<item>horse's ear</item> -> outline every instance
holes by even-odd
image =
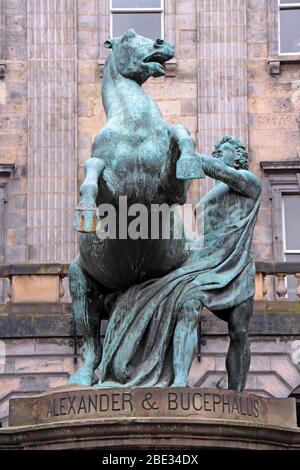
[[[134,38],[136,35],[136,33],[134,29],[132,28],[131,27],[128,31],[123,34],[121,41],[124,41],[128,39]]]
[[[113,41],[111,40],[106,40],[104,44],[104,47],[110,49],[114,48],[113,47]]]
[[[132,37],[136,36],[136,33],[134,29],[132,28],[131,28],[125,33],[127,36],[128,37]]]

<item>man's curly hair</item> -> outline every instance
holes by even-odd
[[[224,136],[221,140],[216,143],[213,150],[212,156],[218,158],[219,156],[219,152],[221,145],[228,142],[230,144],[234,147],[235,157],[234,167],[237,169],[244,169],[248,170],[249,168],[248,153],[245,147],[241,142],[239,139],[229,136]]]

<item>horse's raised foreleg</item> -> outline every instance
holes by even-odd
[[[176,171],[176,178],[184,180],[204,178],[205,177],[200,160],[196,153],[195,148],[195,142],[191,137],[187,129],[181,125],[175,125],[170,128],[171,137],[176,141],[179,148],[180,156],[177,162]]]
[[[76,209],[74,224],[73,225],[75,229],[80,232],[96,232],[97,220],[97,209],[96,200],[98,193],[98,181],[100,176],[103,172],[105,167],[104,161],[98,158],[90,158],[84,163],[85,178],[80,188],[80,202]]]
[[[85,386],[90,386],[93,382],[94,371],[98,366],[100,362],[102,350],[100,340],[100,332],[101,314],[103,310],[103,298],[99,286],[86,275],[79,265],[77,257],[71,264],[69,270],[69,286],[72,299],[72,303],[76,326],[82,333],[84,337],[83,355],[84,363],[74,374],[70,376],[68,384],[77,384]]]

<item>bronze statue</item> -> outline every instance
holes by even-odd
[[[142,88],[142,84],[150,77],[164,75],[164,63],[173,56],[173,47],[161,39],[154,41],[144,38],[130,30],[122,36],[106,42],[111,51],[106,63],[103,84],[103,101],[108,120],[105,126],[94,139],[91,158],[85,164],[86,177],[81,187],[81,197],[75,219],[75,229],[81,232],[79,246],[80,255],[71,264],[69,276],[75,319],[84,336],[84,365],[68,379],[73,384],[92,385],[95,371],[100,362],[98,387],[160,386],[186,386],[190,367],[197,341],[196,329],[202,306],[206,306],[228,323],[231,341],[227,359],[229,378],[229,388],[240,391],[244,388],[250,360],[247,333],[254,292],[254,264],[251,249],[252,234],[260,202],[260,183],[248,167],[247,151],[238,140],[226,137],[217,145],[213,154],[214,158],[196,154],[194,142],[186,129],[179,125],[170,127],[163,119],[158,107]],[[126,197],[131,208],[141,203],[150,213],[154,206],[185,204],[190,179],[203,178],[205,174],[219,181],[202,201],[204,218],[198,218],[197,222],[204,230],[204,243],[201,247],[196,241],[188,250],[181,221],[172,209],[170,237],[164,237],[164,219],[158,237],[129,237],[120,230],[120,217],[113,237],[104,223],[104,212],[100,214],[100,224],[107,236],[100,237],[98,231],[97,206],[112,207],[118,215],[122,215],[122,197]],[[100,341],[100,321],[108,317],[108,324],[102,352]],[[134,220],[132,212],[126,223],[127,229]],[[152,220],[146,219],[150,234],[153,227]],[[178,226],[183,236],[176,237]]]

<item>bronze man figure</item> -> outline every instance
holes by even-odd
[[[261,189],[261,184],[255,175],[249,171],[248,156],[245,148],[238,139],[226,136],[216,144],[213,154],[215,158],[199,155],[205,174],[217,180],[216,184],[199,203],[202,207],[202,216],[197,224],[203,224],[204,230],[204,251],[206,242],[211,243],[228,243],[228,238],[223,238],[227,227],[230,234],[230,221],[237,224],[244,220],[245,216],[253,211],[260,199]],[[250,364],[250,349],[248,335],[248,327],[252,309],[254,290],[252,295],[238,304],[222,309],[222,298],[218,304],[209,298],[206,304],[220,318],[228,323],[230,343],[226,361],[226,366],[228,374],[228,385],[229,389],[240,391],[244,389]],[[187,386],[188,380],[188,374],[197,341],[197,327],[203,304],[200,295],[199,300],[188,300],[180,312],[174,336],[174,362],[175,380],[172,386]],[[251,240],[244,246],[244,250],[249,250],[249,256],[248,263],[237,278],[232,280],[225,290],[228,295],[236,290],[236,296],[241,289],[249,287],[249,283],[253,285],[254,273],[254,267],[251,250]],[[252,234],[249,230],[249,221],[244,225],[243,230],[248,232],[248,238],[251,239]],[[232,239],[237,238],[234,229],[231,234]]]

